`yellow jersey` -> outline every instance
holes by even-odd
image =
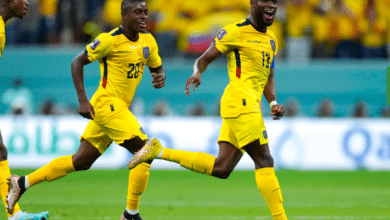
[[[4,49],[6,37],[5,36],[5,24],[3,19],[1,15],[0,16],[0,57],[1,59],[3,49]]]
[[[110,99],[120,99],[128,108],[130,105],[137,87],[143,76],[145,65],[151,68],[156,68],[162,65],[160,55],[159,57],[157,44],[153,36],[149,33],[140,33],[138,41],[132,41],[126,37],[122,28],[118,27],[110,32],[100,34],[91,44],[87,45],[85,52],[91,62],[98,60],[100,68],[101,78],[98,88],[91,100],[91,104],[95,107],[95,103],[99,102],[102,104]]]
[[[225,118],[232,117],[236,117],[243,113],[260,112],[260,104],[264,88],[268,80],[270,69],[274,67],[274,56],[276,56],[278,46],[276,38],[272,31],[268,30],[265,33],[257,31],[252,25],[249,19],[248,19],[229,25],[222,29],[215,41],[216,48],[221,52],[226,54],[228,62],[228,73],[230,81],[225,90],[221,100],[221,116]]]

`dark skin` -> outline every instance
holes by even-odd
[[[227,179],[243,155],[239,149],[229,142],[222,141],[218,143],[219,145],[219,153],[214,165],[212,176],[213,176],[223,179]],[[251,0],[251,11],[249,17],[253,27],[257,30],[264,33],[267,31],[267,27],[271,25],[277,8],[276,0]],[[201,83],[201,75],[207,68],[209,64],[219,57],[222,53],[212,44],[196,61],[194,67],[193,75],[187,79],[185,92],[189,97],[191,85],[194,84],[193,88],[194,92]],[[254,162],[256,169],[274,166],[273,156],[272,158],[268,144],[261,144],[259,140],[253,141],[242,148],[247,152]],[[270,102],[276,99],[276,87],[274,77],[274,69],[271,68],[269,77],[264,89],[263,93],[269,103]],[[274,116],[273,119],[278,121],[284,114],[284,105],[272,105],[270,114]]]
[[[137,41],[139,38],[139,33],[145,31],[148,12],[148,9],[145,2],[138,2],[125,6],[122,10],[122,27],[127,38],[132,41]],[[79,114],[85,118],[92,120],[95,116],[95,112],[86,95],[84,85],[84,66],[92,62],[90,62],[84,52],[83,52],[74,58],[71,65],[72,75],[73,81],[77,92],[79,103]],[[75,170],[88,170],[92,165],[101,155],[99,151],[91,144],[87,140],[82,140],[79,149],[72,157]],[[151,83],[154,88],[158,89],[165,86],[166,73],[162,65],[156,68],[149,68],[153,79]],[[120,145],[125,148],[133,154],[142,148],[146,142],[137,136],[124,141],[124,143]],[[151,161],[147,162],[151,164]]]
[[[20,18],[21,19],[27,14],[29,3],[27,0],[2,0],[4,1],[0,3],[0,14],[3,18],[4,22],[6,22],[10,19],[14,17]]]
[[[29,2],[26,0],[3,0],[0,4],[0,14],[5,22],[14,17],[16,17],[22,19],[24,15],[26,15],[28,10]],[[7,160],[7,150],[3,142],[1,134],[1,130],[0,132],[0,162],[3,161]]]

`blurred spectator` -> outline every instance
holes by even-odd
[[[381,117],[386,118],[390,118],[390,106],[388,105],[385,106],[381,108],[380,109],[380,113]]]
[[[38,112],[42,115],[55,115],[56,113],[55,103],[54,99],[50,98],[49,98],[45,100],[44,100],[40,107],[39,108]]]
[[[220,101],[219,98],[215,106],[215,108],[214,115],[219,116],[220,116]]]
[[[275,35],[278,43],[278,59],[285,56],[285,30],[284,32],[286,21],[287,23],[287,0],[279,0],[278,3],[278,8],[272,25],[267,28],[272,31]]]
[[[355,118],[365,118],[369,116],[367,102],[363,100],[359,100],[354,104],[352,116]]]
[[[170,109],[167,103],[165,102],[167,101],[162,100],[157,102],[156,102],[154,106],[153,105],[152,115],[157,116],[166,116],[170,114]]]
[[[142,98],[138,97],[139,96],[134,96],[130,106],[129,108],[132,114],[137,115],[135,116],[144,115],[144,112],[145,104]]]
[[[331,27],[331,39],[336,43],[335,50],[335,58],[362,58],[362,50],[361,46],[359,42],[361,35],[361,26],[359,25],[364,19],[364,8],[365,6],[364,1],[344,0],[330,0],[332,7],[328,11],[332,20]]]
[[[284,116],[287,117],[296,117],[300,115],[300,106],[298,100],[297,100],[294,98],[289,98],[291,99],[287,100],[284,106],[285,106],[285,112]]]
[[[199,101],[200,102],[196,102],[189,110],[189,111],[188,115],[193,116],[205,116],[206,114],[206,110],[205,105],[204,103]]]
[[[122,17],[121,13],[118,13],[121,7],[121,4],[122,0],[106,0],[104,6],[104,17],[107,22],[111,25],[111,29],[116,27],[119,26],[122,22]]]
[[[316,58],[324,58],[333,56],[334,51],[333,50],[334,45],[332,44],[331,37],[331,17],[330,13],[328,13],[332,6],[332,2],[329,0],[318,0],[318,2],[313,9],[312,28],[312,36],[313,40],[311,57]]]
[[[38,114],[43,115],[49,116],[52,115],[73,115],[78,114],[78,107],[73,105],[66,105],[59,103],[56,102],[55,99],[51,98],[46,98],[42,103],[39,108],[38,110]]]
[[[59,0],[38,0],[39,4],[40,19],[39,21],[38,40],[39,43],[55,43],[56,20],[58,1]],[[28,23],[30,23],[30,20],[28,20]]]
[[[94,16],[99,13],[99,9],[103,3],[101,0],[85,0],[81,1],[77,0],[58,0],[57,18],[56,22],[57,26],[56,34],[57,32],[56,41],[66,44],[79,43],[90,43],[91,39],[90,35],[86,35],[82,32],[84,27],[87,22],[93,20]],[[119,7],[116,12],[121,8]]]
[[[334,103],[331,99],[327,98],[325,98],[320,102],[316,111],[316,116],[319,117],[333,117],[335,116],[334,107]]]
[[[287,49],[286,58],[291,61],[301,61],[310,59],[311,45],[311,40],[309,36],[311,31],[311,20],[313,12],[313,4],[308,0],[287,0],[287,32],[286,45]]]
[[[7,114],[20,115],[31,115],[33,110],[33,96],[31,91],[27,88],[23,87],[23,79],[19,77],[16,77],[12,82],[12,84],[13,88],[10,88],[5,91],[2,95],[1,99],[4,104],[8,106]]]
[[[22,18],[24,19],[16,20],[14,25],[16,26],[14,30],[18,32],[17,33],[15,37],[15,43],[18,44],[37,44],[38,42],[39,19],[40,15],[39,14],[39,5],[37,1],[36,0],[33,0],[29,1],[28,13]]]
[[[388,56],[386,48],[386,31],[389,27],[388,20],[387,21],[390,8],[388,8],[384,0],[367,0],[365,11],[365,13],[367,20],[364,20],[363,25],[362,23],[363,29],[362,43],[363,47],[363,58],[385,58]]]

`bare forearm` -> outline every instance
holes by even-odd
[[[264,89],[264,95],[269,103],[275,100],[276,100],[276,87],[273,71],[272,69],[272,73],[271,73],[267,82]]]
[[[85,92],[84,83],[84,75],[83,66],[84,66],[77,57],[72,61],[71,65],[71,69],[73,82],[77,93],[79,102],[84,101],[88,101],[88,99]]]
[[[210,63],[211,63],[216,59],[222,54],[215,46],[213,43],[207,50],[205,53],[203,53],[201,57],[200,57],[195,61],[193,74],[197,74],[198,73],[200,74],[204,72],[207,68]]]

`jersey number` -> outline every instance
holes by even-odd
[[[131,63],[129,64],[130,70],[129,72],[128,70],[128,73],[127,78],[131,79],[135,78],[134,79],[138,78],[140,69],[140,63],[135,64]]]
[[[265,53],[264,51],[262,52],[263,58],[263,64],[262,62],[263,67],[265,66],[266,68],[270,68],[270,59],[271,57],[269,53]]]

